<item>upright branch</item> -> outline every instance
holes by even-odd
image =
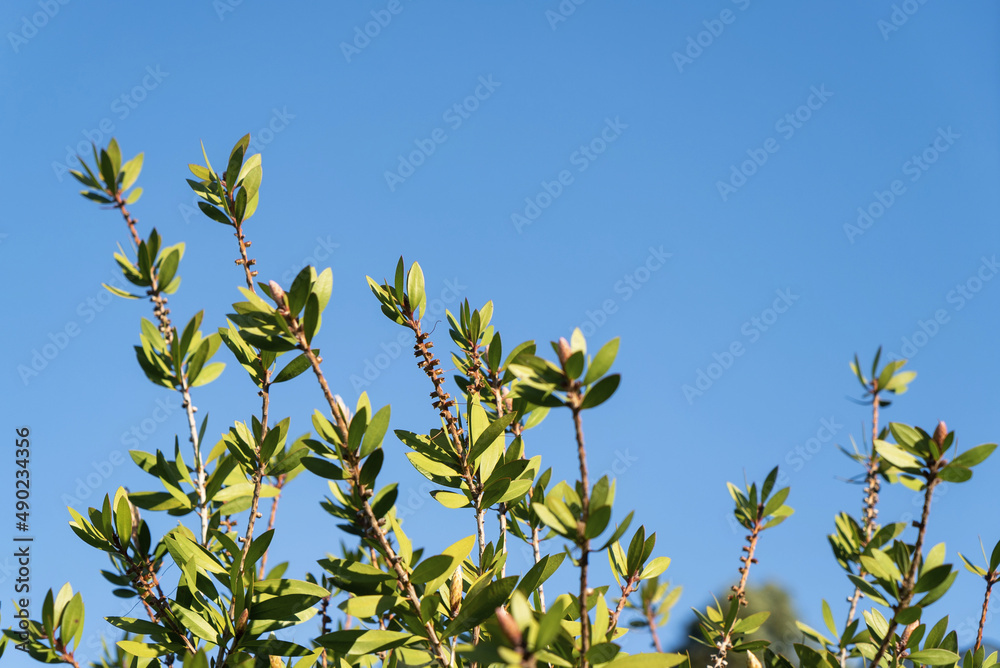
[[[581,518],[577,528],[577,543],[581,550],[580,560],[579,595],[581,630],[581,668],[587,668],[588,664],[587,654],[590,648],[590,623],[588,605],[588,580],[589,556],[591,549],[591,541],[587,535],[586,528],[590,513],[590,488],[586,449],[581,416],[584,396],[581,384],[578,380],[572,380],[567,395],[567,405],[571,409],[574,424],[580,477]],[[560,338],[558,346],[558,356],[561,364],[568,377],[573,376],[567,372],[566,366],[573,352],[566,338]]]
[[[880,489],[879,458],[874,446],[878,433],[879,398],[878,393],[878,378],[872,380],[872,423],[871,446],[869,455],[865,461],[865,471],[864,504],[862,512],[864,524],[864,538],[859,548],[863,551],[871,540],[876,530],[877,506]],[[850,625],[856,613],[858,603],[863,595],[860,587],[856,586],[854,591],[849,600],[850,605],[845,625]],[[849,650],[845,647],[840,650],[839,660],[841,667],[845,668]],[[863,578],[866,574],[864,568],[859,567],[859,577]]]
[[[982,647],[982,641],[984,629],[986,623],[989,604],[992,586],[1000,580],[1000,572],[993,570],[985,576],[986,584],[985,592],[977,634],[976,644],[973,651],[976,652]]]
[[[540,529],[537,527],[532,527],[531,540],[533,551],[534,561],[535,565],[541,561],[540,546]],[[546,611],[546,606],[543,585],[540,583],[537,588],[538,596],[539,594],[540,610],[544,614]]]
[[[894,614],[887,631],[871,662],[871,666],[877,666],[891,645],[893,636],[898,627],[897,614],[909,606],[913,598],[917,576],[922,559],[922,553],[926,535],[932,498],[934,490],[941,480],[940,471],[949,463],[940,456],[931,451],[926,457],[925,465],[921,474],[924,478],[924,497],[921,515],[917,528],[918,532],[910,560],[910,564],[900,587],[897,603],[893,607]],[[939,422],[932,439],[939,449],[943,450],[947,433],[945,422]]]
[[[746,591],[751,565],[757,563],[756,553],[761,532],[786,520],[794,511],[784,503],[789,493],[788,487],[773,492],[779,469],[775,468],[770,472],[759,490],[755,483],[742,490],[729,483],[729,491],[735,502],[735,515],[740,524],[749,530],[740,560],[740,580],[732,589],[729,599],[730,603],[728,613],[723,613],[721,608],[708,616],[700,614],[703,635],[714,642],[715,650],[711,658],[713,668],[724,668],[727,664],[728,651],[739,646],[739,638],[756,630],[759,626],[748,625],[747,620],[739,620],[739,611],[747,605]]]
[[[191,401],[190,388],[185,381],[181,386],[182,406],[186,412],[189,430],[189,437],[193,450],[195,470],[195,489],[198,496],[197,513],[200,519],[200,542],[202,546],[208,545],[208,532],[210,516],[206,494],[207,481],[202,452],[200,446],[200,436],[197,427],[194,414],[197,410]]]
[[[147,289],[146,293],[153,306],[153,311],[158,323],[158,328],[166,343],[170,344],[173,338],[173,328],[169,316],[170,310],[167,305],[168,299],[162,291],[158,273],[155,267],[150,267],[150,284]],[[114,193],[115,207],[119,209],[128,227],[134,242],[137,248],[142,242],[137,232],[137,221],[126,208],[121,191]]]
[[[663,653],[663,649],[658,635],[655,614],[652,601],[644,602],[643,612],[651,634],[654,646],[657,652]]]
[[[403,562],[390,543],[380,520],[371,506],[372,491],[361,481],[361,460],[345,448],[342,452],[342,460],[349,483],[361,502],[361,510],[368,537],[377,543],[389,564],[395,572],[401,591],[417,616],[422,618],[420,598]],[[279,303],[278,311],[284,318],[301,352],[305,355],[326,399],[342,442],[346,444],[349,440],[350,421],[342,404],[332,395],[320,365],[322,360],[310,347],[303,324],[288,308],[283,290],[272,281],[271,294]],[[437,634],[433,621],[429,620],[424,623],[431,651],[441,668],[450,668],[449,657]]]
[[[406,319],[405,323],[414,333],[416,341],[413,351],[419,365],[434,385],[430,396],[434,400],[432,406],[437,409],[446,427],[460,464],[463,479],[469,488],[472,498],[477,526],[477,535],[480,558],[484,553],[486,544],[485,529],[485,510],[481,505],[483,493],[482,485],[477,481],[469,461],[464,432],[452,408],[457,404],[444,387],[444,377],[440,367],[440,362],[430,350],[434,346],[427,333],[422,331],[419,317],[410,306],[408,300],[403,306],[403,314]]]
[[[862,372],[856,354],[851,368],[864,390],[865,397],[869,399],[872,413],[871,437],[869,454],[863,461],[865,467],[864,488],[864,504],[862,509],[863,535],[859,546],[861,553],[865,550],[878,529],[877,518],[878,512],[877,507],[881,484],[880,472],[881,459],[875,447],[875,443],[879,436],[879,415],[880,407],[890,406],[890,402],[883,397],[883,393],[890,394],[903,394],[908,388],[908,384],[916,377],[916,372],[899,370],[906,364],[906,360],[897,360],[889,362],[881,370],[877,369],[881,354],[881,346],[876,353],[871,369],[871,377],[866,377]],[[848,600],[850,604],[845,626],[849,626],[854,619],[859,601],[864,596],[861,588],[857,586]],[[848,647],[840,649],[839,660],[841,668],[845,668],[848,656]],[[859,566],[858,577],[865,578],[867,574],[863,566]]]

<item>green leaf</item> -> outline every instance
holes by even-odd
[[[471,506],[470,500],[463,494],[440,490],[435,490],[430,493],[433,498],[447,508],[454,509],[464,508]]]
[[[766,611],[750,615],[747,617],[739,620],[732,628],[733,633],[738,633],[751,634],[757,631],[770,616],[770,612]]]
[[[415,637],[412,633],[383,630],[372,630],[350,629],[326,634],[315,639],[316,643],[339,654],[355,656],[368,655],[402,646]]]
[[[952,665],[958,662],[959,655],[948,650],[936,648],[920,650],[911,653],[909,659],[915,664],[922,664],[934,666],[941,666]]]
[[[299,375],[311,367],[311,363],[307,355],[304,353],[293,359],[272,378],[271,383],[281,383],[292,379]],[[318,354],[319,350],[312,350],[313,354]]]
[[[332,480],[342,480],[346,478],[342,469],[338,466],[329,460],[317,457],[305,457],[301,459],[301,464],[309,471],[320,477]]]
[[[426,307],[426,297],[424,285],[424,278],[422,270],[418,263],[414,262],[409,271],[407,277],[407,296],[409,300],[410,308],[415,315],[419,312],[418,319],[423,317]]]
[[[510,412],[490,423],[482,432],[477,439],[470,451],[469,456],[470,461],[475,462],[498,438],[502,438],[502,435],[508,426],[517,418],[517,412]]]
[[[213,220],[222,224],[232,226],[232,222],[226,214],[217,208],[203,201],[199,201],[198,204],[199,209],[208,217]]]
[[[170,649],[162,645],[151,643],[145,643],[129,640],[117,641],[117,646],[127,653],[142,658],[152,658],[170,653]]]
[[[875,445],[876,452],[895,467],[905,470],[919,470],[921,465],[919,461],[912,455],[908,452],[897,446],[876,438]]]
[[[121,186],[121,191],[126,191],[130,189],[137,179],[141,171],[144,158],[144,153],[140,153],[128,161],[122,166],[123,178]]]
[[[193,633],[197,637],[210,642],[215,642],[219,633],[209,622],[193,611],[182,606],[176,602],[171,602],[171,608],[177,615],[183,623],[185,627]]]
[[[590,385],[609,371],[617,355],[619,347],[620,339],[616,337],[604,345],[590,363],[585,376],[582,382],[585,385]]]
[[[444,632],[443,639],[458,635],[473,628],[494,614],[495,609],[505,604],[513,591],[518,580],[517,576],[510,576],[491,583],[477,593],[466,598],[463,602],[458,615],[447,627]]]
[[[587,409],[596,407],[603,403],[613,395],[617,388],[620,382],[620,374],[613,374],[603,378],[597,382],[587,391],[581,404],[581,409]]]
[[[325,268],[316,278],[316,280],[311,289],[311,294],[314,294],[317,298],[320,311],[324,311],[332,294],[333,276],[331,268]]]
[[[311,343],[313,336],[318,332],[320,325],[321,306],[318,298],[315,293],[310,293],[307,299],[305,310],[302,323],[307,344]]]
[[[972,478],[972,473],[971,469],[961,467],[951,463],[938,472],[939,478],[943,481],[953,483],[959,483],[967,481]]]
[[[59,636],[65,646],[68,647],[73,644],[78,648],[83,629],[84,617],[85,612],[82,594],[77,592],[63,608],[59,625],[60,629]]]
[[[565,553],[557,552],[543,557],[529,569],[522,578],[516,589],[527,597],[554,574],[565,558]]]
[[[372,416],[365,430],[359,453],[360,457],[364,458],[381,446],[390,421],[391,409],[388,405],[382,408]]]
[[[225,363],[219,362],[214,362],[203,367],[197,377],[193,380],[189,379],[191,387],[197,387],[205,385],[213,381],[221,375],[225,367]]]
[[[687,654],[675,653],[644,653],[616,658],[609,663],[605,664],[604,668],[672,668],[685,662],[688,658]]]
[[[983,462],[996,449],[997,445],[992,443],[988,443],[974,447],[960,454],[952,460],[948,467],[955,466],[967,468],[973,467]]]
[[[640,575],[640,579],[649,579],[661,575],[669,566],[672,560],[668,557],[662,556],[653,559],[643,570]]]

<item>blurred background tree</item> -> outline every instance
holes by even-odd
[[[791,596],[781,584],[774,582],[768,582],[761,586],[747,588],[747,599],[748,605],[742,615],[748,616],[761,611],[770,611],[771,615],[756,633],[750,634],[747,639],[768,640],[771,644],[770,649],[783,655],[793,663],[797,663],[793,643],[804,642],[803,634],[796,628],[795,621],[798,617]],[[697,618],[692,615],[685,629],[686,642],[668,651],[689,652],[692,668],[710,665],[713,649],[693,639],[692,636],[700,638]],[[746,653],[731,653],[728,658],[728,668],[747,668]],[[719,601],[725,600],[730,593],[728,589],[716,595]]]

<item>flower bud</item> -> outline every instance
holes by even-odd
[[[268,285],[271,293],[271,295],[275,302],[280,305],[284,304],[285,293],[278,283],[274,280],[270,280]]]
[[[245,608],[242,612],[235,626],[235,637],[239,637],[242,636],[246,629],[248,620],[249,612],[248,608]]]
[[[504,607],[501,606],[496,609],[496,615],[501,630],[506,637],[515,647],[520,647],[522,640],[522,635],[520,629],[517,624]]]
[[[558,342],[558,355],[561,363],[565,363],[571,355],[572,351],[569,342],[563,337],[561,337]]]
[[[450,582],[450,600],[449,602],[451,610],[453,616],[457,614],[462,601],[463,583],[462,569],[459,565]]]
[[[933,437],[934,442],[940,447],[943,446],[944,440],[948,433],[946,423],[940,420],[934,432]]]

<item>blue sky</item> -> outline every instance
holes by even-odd
[[[504,341],[551,340],[584,326],[593,346],[620,335],[622,387],[585,425],[594,471],[619,470],[618,517],[637,507],[637,520],[659,533],[657,552],[674,559],[667,576],[686,591],[663,637],[675,643],[690,612],[735,577],[742,535],[731,530],[725,482],[762,477],[776,463],[787,471],[795,517],[765,536],[751,580],[779,579],[794,592],[805,620],[820,626],[820,596],[843,618],[849,589],[825,543],[836,511],[860,509],[861,490],[841,481],[857,472],[835,446],[867,433],[868,413],[845,399],[858,393],[846,364],[855,352],[869,360],[878,346],[910,360],[919,378],[883,417],[929,428],[944,418],[964,447],[997,440],[997,235],[999,10],[995,2],[769,3],[747,0],[702,3],[520,2],[515,3],[383,2],[276,5],[228,0],[149,7],[134,4],[15,0],[0,8],[7,150],[2,166],[6,211],[0,226],[0,270],[8,304],[2,327],[4,430],[31,427],[35,590],[72,581],[88,603],[87,639],[110,630],[99,617],[122,612],[97,575],[105,560],[76,540],[67,526],[67,496],[84,506],[120,486],[151,488],[125,453],[132,447],[167,449],[186,426],[178,400],[143,380],[131,350],[146,306],[105,298],[100,284],[116,276],[111,253],[128,235],[118,216],[80,198],[66,171],[77,146],[116,137],[127,155],[145,151],[144,196],[133,208],[144,234],[154,224],[168,242],[186,241],[182,287],[169,303],[177,321],[203,308],[208,329],[223,324],[241,281],[232,234],[194,211],[186,164],[200,161],[200,139],[216,161],[247,131],[264,157],[261,205],[246,229],[262,276],[286,282],[306,262],[334,268],[335,292],[320,337],[331,385],[351,403],[364,388],[376,404],[393,404],[393,427],[422,431],[436,423],[423,378],[369,291],[363,277],[390,275],[398,255],[420,261],[440,308],[493,300]],[[941,489],[928,540],[947,542],[950,559],[996,541],[998,459],[979,467],[972,483]],[[300,576],[341,539],[319,505],[324,482],[302,475],[282,498],[275,555]],[[474,531],[432,501],[393,440],[383,476],[400,479],[409,532],[419,543],[442,546]],[[251,386],[232,364],[221,380],[197,393],[195,401],[217,436],[256,403]],[[562,480],[574,476],[571,421],[555,413],[527,441]],[[272,415],[291,415],[293,433],[305,432],[323,396],[305,376],[275,393]],[[954,627],[978,612],[980,583],[964,572],[933,618],[951,613]],[[910,493],[892,488],[883,495],[885,522],[913,511]],[[0,572],[4,621],[8,622],[13,578]],[[14,479],[10,455],[0,465],[4,480]],[[635,633],[627,648],[644,650],[647,640]],[[0,541],[13,538],[11,511]],[[446,321],[434,336],[445,347]],[[1000,637],[994,618],[986,636]]]

